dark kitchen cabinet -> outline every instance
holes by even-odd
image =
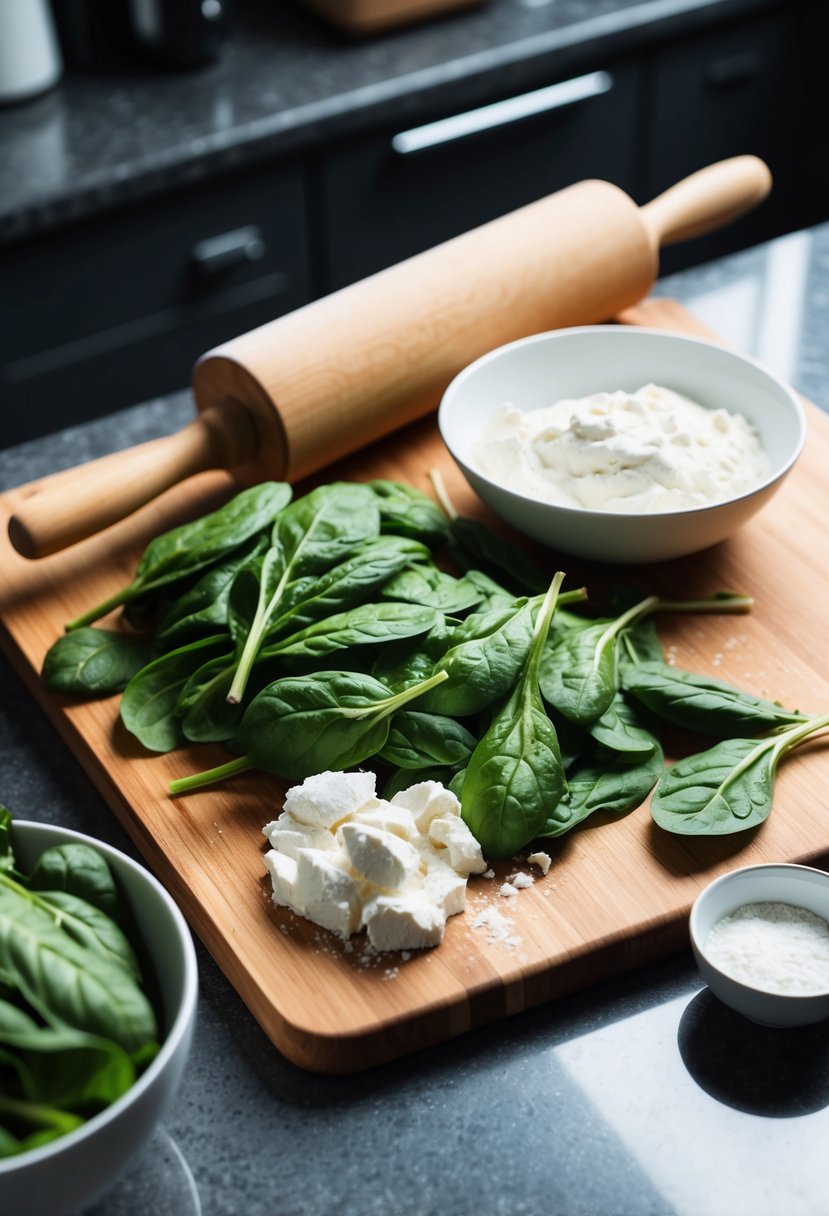
[[[7,302],[0,337],[0,439],[3,447],[185,386],[196,358],[211,347],[306,302],[309,296],[304,171],[298,162],[200,185],[6,249],[0,261],[0,297]]]
[[[452,106],[452,98],[471,91],[446,87],[443,104],[407,95],[398,126],[379,119],[347,134],[310,132],[307,145],[275,162],[265,159],[151,198],[5,247],[0,258],[0,296],[6,304],[0,336],[0,445],[4,446],[185,386],[197,356],[228,338],[576,181],[596,176],[613,182],[643,203],[693,171],[727,157],[752,151],[770,164],[776,185],[763,206],[724,230],[662,251],[663,275],[829,217],[825,201],[829,167],[825,136],[829,104],[821,82],[829,18],[824,0],[783,1],[740,10],[740,17],[697,22],[679,38],[655,26],[639,40],[605,52],[585,42],[563,57],[572,68],[542,66],[543,52],[510,71],[510,90],[496,69],[482,74],[473,87],[477,104]]]
[[[417,126],[389,128],[331,149],[323,161],[322,188],[330,289],[338,288],[585,177],[601,177],[632,191],[636,180],[638,96],[641,76],[634,62],[584,72],[564,81],[542,82],[539,87],[517,96],[496,98],[489,106],[462,113],[435,115]]]
[[[744,153],[755,153],[769,164],[775,181],[771,195],[760,207],[733,227],[665,251],[662,260],[663,271],[677,270],[777,235],[804,223],[798,167],[803,159],[803,37],[799,10],[793,6],[747,21],[710,30],[653,51],[646,62],[645,88],[648,137],[643,199],[650,198],[685,175],[714,161]]]

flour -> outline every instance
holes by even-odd
[[[811,995],[829,991],[829,923],[806,909],[779,902],[759,902],[745,905],[719,920],[710,930],[705,943],[705,951],[710,961],[729,977],[763,991],[791,995]]]

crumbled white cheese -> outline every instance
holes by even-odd
[[[505,917],[499,910],[493,907],[487,907],[478,913],[472,924],[473,931],[484,931],[491,943],[520,944],[520,940],[512,934],[512,921],[509,917]]]
[[[271,878],[273,893],[273,902],[293,908],[297,874],[297,861],[292,857],[272,849],[264,855],[264,862]]]
[[[406,892],[401,894],[379,895],[368,901],[364,909],[363,922],[367,930],[369,940],[376,949],[384,951],[401,949],[400,942],[405,939],[407,950],[438,946],[443,938],[446,921],[446,916],[442,909],[429,901],[425,895],[417,892]]]
[[[456,796],[436,781],[426,781],[411,786],[393,796],[391,800],[392,805],[407,808],[414,814],[417,830],[422,833],[426,833],[433,819],[437,817],[460,816],[461,810],[460,803]]]
[[[415,841],[420,835],[412,812],[406,808],[375,798],[350,817],[349,822],[356,823],[367,823],[408,841]]]
[[[446,848],[449,853],[450,863],[457,872],[463,874],[482,873],[486,868],[479,843],[471,834],[463,820],[457,816],[435,816],[428,825],[428,836],[431,843]]]
[[[663,387],[649,384],[635,392],[600,392],[584,398],[561,400],[550,406],[526,412],[507,402],[484,432],[475,452],[479,468],[500,484],[532,498],[562,506],[614,512],[645,513],[664,512],[710,505],[753,489],[768,475],[769,461],[755,428],[743,415],[720,408],[708,408]]]
[[[507,881],[505,881],[499,889],[499,895],[506,898],[518,895],[518,887]]]
[[[511,883],[517,890],[526,889],[534,885],[534,877],[531,875],[520,872],[512,876]]]
[[[295,911],[303,910],[303,914],[316,923],[344,937],[348,937],[359,928],[362,908],[358,880],[340,863],[345,859],[325,850],[309,849],[299,850],[293,907]]]
[[[301,785],[290,788],[285,795],[284,809],[297,820],[308,825],[330,829],[334,827],[352,813],[364,807],[375,796],[375,777],[373,773],[356,771],[345,773],[326,772],[309,777]]]
[[[437,858],[428,868],[422,879],[422,892],[433,904],[442,908],[445,916],[457,915],[465,910],[467,889],[466,875],[456,872],[451,865]]]
[[[266,825],[263,831],[270,843],[272,848],[295,859],[300,848],[314,848],[334,851],[337,847],[336,839],[327,828],[314,827],[295,818],[289,812],[283,812],[276,820]]]
[[[486,870],[480,847],[460,815],[460,805],[456,797],[436,782],[423,782],[395,796],[391,803],[376,797],[373,773],[322,773],[287,792],[285,812],[263,829],[272,847],[264,859],[272,882],[274,903],[285,906],[346,939],[365,927],[370,949],[408,951],[434,946],[442,940],[447,917],[465,911],[468,874]]]
[[[352,867],[366,879],[384,889],[399,888],[407,879],[419,872],[420,855],[413,845],[389,832],[364,822],[358,823],[346,822],[338,829],[338,835],[349,857]]]
[[[527,859],[527,863],[537,866],[541,871],[544,876],[549,872],[551,865],[551,857],[545,852],[540,851],[529,855]]]

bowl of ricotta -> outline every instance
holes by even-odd
[[[463,370],[445,391],[437,417],[445,444],[475,491],[495,512],[524,533],[559,551],[594,560],[629,563],[664,561],[701,550],[728,538],[769,500],[797,460],[805,439],[805,415],[795,392],[757,361],[705,340],[656,330],[609,325],[559,330],[522,339],[488,353]]]
[[[829,1018],[829,873],[812,867],[785,863],[751,865],[729,872],[708,884],[693,903],[689,924],[691,946],[702,976],[712,993],[733,1009],[758,1024],[779,1028],[811,1024]]]

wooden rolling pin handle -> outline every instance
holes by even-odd
[[[67,547],[114,524],[190,476],[212,469],[235,468],[253,457],[258,441],[256,428],[248,411],[231,401],[204,411],[181,431],[50,476],[32,486],[32,494],[9,521],[9,537],[16,551],[27,558],[38,559]]]
[[[771,173],[765,163],[755,156],[745,155],[728,159],[699,170],[670,188],[641,208],[641,215],[654,249],[704,235],[735,220],[761,202],[769,193],[772,183]]]

